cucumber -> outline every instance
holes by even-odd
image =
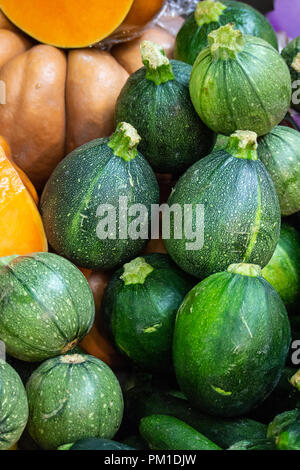
[[[153,415],[143,418],[141,421],[139,429],[142,436],[148,443],[150,449],[159,450],[220,450],[222,449],[193,428],[184,422],[174,417],[165,415]]]

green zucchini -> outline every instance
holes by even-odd
[[[258,156],[266,167],[274,183],[280,203],[281,212],[283,216],[288,216],[293,214],[300,210],[300,132],[285,126],[276,126],[272,131],[259,140],[258,150]]]
[[[180,61],[169,61],[161,47],[148,41],[144,41],[141,47],[142,59],[145,66],[129,77],[117,101],[116,108],[116,122],[126,121],[133,125],[142,137],[140,149],[155,171],[161,173],[167,173],[180,174],[192,164],[209,153],[213,149],[215,141],[215,134],[202,123],[191,102],[189,92],[189,83],[192,67]]]
[[[139,429],[142,436],[147,442],[150,448],[154,450],[220,450],[222,449],[193,428],[184,422],[174,417],[165,415],[154,415],[142,418]]]
[[[289,68],[291,74],[292,82],[293,93],[292,98],[292,107],[293,107],[300,112],[300,88],[299,84],[300,76],[300,36],[293,39],[282,51],[281,53]]]
[[[172,261],[168,255],[162,254],[150,254],[141,258],[137,258],[125,265],[114,274],[104,294],[102,308],[116,345],[120,351],[128,357],[141,368],[145,370],[166,372],[172,368],[172,342],[175,319],[177,311],[185,296],[195,284],[194,280],[179,269]]]
[[[227,271],[210,276],[193,288],[182,303],[177,315],[174,334],[173,353],[174,367],[179,386],[190,402],[204,412],[225,417],[243,415],[260,404],[275,388],[281,376],[290,346],[290,326],[286,309],[280,297],[272,286],[262,277],[260,267],[248,264],[230,265]]]
[[[203,414],[196,409],[191,407],[190,403],[186,400],[181,399],[169,394],[168,392],[151,389],[139,388],[134,388],[127,393],[126,398],[126,408],[127,418],[133,425],[137,425],[143,417],[150,416],[156,414],[163,414],[173,416],[185,422],[212,441],[221,447],[225,449],[239,441],[249,439],[255,440],[266,438],[267,426],[261,423],[247,418],[229,419],[225,419]]]
[[[0,360],[0,450],[7,450],[17,442],[22,434],[28,419],[28,404],[25,390],[20,378],[16,372],[11,366],[1,359]]]
[[[8,354],[22,361],[35,362],[65,353],[74,348],[89,331],[94,321],[95,307],[92,292],[83,274],[67,260],[57,255],[50,253],[37,253],[15,258],[0,270],[0,288],[1,292],[0,307],[0,339],[6,343],[6,349]]]
[[[276,35],[271,25],[265,16],[251,6],[239,1],[221,1],[205,0],[198,3],[194,12],[188,16],[177,35],[176,40],[174,54],[175,58],[193,65],[199,53],[208,46],[208,34],[214,30],[229,23],[233,23],[235,28],[240,30],[244,34],[255,36],[265,40],[276,49],[278,49],[278,43]]]
[[[269,262],[274,252],[279,239],[281,218],[278,199],[273,183],[264,166],[257,158],[256,145],[256,136],[253,132],[238,131],[230,137],[226,150],[216,151],[193,165],[178,181],[168,201],[169,207],[179,205],[183,213],[187,204],[192,206],[192,225],[195,231],[196,241],[185,235],[185,229],[180,239],[178,235],[179,227],[172,221],[170,239],[164,239],[166,248],[173,259],[183,270],[196,277],[202,279],[209,275],[226,269],[230,264],[243,262],[257,264],[263,267]],[[202,205],[204,212],[204,219],[198,214],[198,208]],[[204,243],[201,247],[201,236],[202,232],[204,237]]]
[[[106,451],[110,450],[117,451],[131,451],[136,449],[118,442],[106,439],[94,438],[85,438],[78,441],[72,444],[63,445],[58,448],[58,450],[75,450],[80,451],[85,450],[92,451],[99,450]]]
[[[275,443],[268,439],[262,439],[260,440],[246,440],[238,442],[229,448],[228,450],[248,450],[252,451],[261,450],[276,450],[276,448]]]
[[[211,129],[219,134],[229,135],[238,129],[256,132],[259,136],[264,135],[271,131],[273,127],[280,123],[285,116],[289,108],[291,99],[291,79],[288,67],[280,55],[272,46],[262,39],[252,36],[244,35],[240,30],[235,30],[231,23],[211,32],[208,36],[209,46],[200,53],[193,67],[190,83],[190,93],[193,104],[202,121]]]
[[[41,199],[41,210],[48,240],[56,252],[69,259],[79,266],[96,270],[115,268],[138,254],[147,243],[148,233],[148,223],[143,216],[131,215],[130,210],[134,211],[138,204],[144,205],[150,215],[151,204],[159,203],[159,190],[157,181],[149,164],[137,150],[140,138],[130,124],[120,123],[116,131],[110,139],[97,139],[75,150],[59,164],[48,181]]]
[[[118,380],[109,367],[101,361],[92,356],[75,354],[71,354],[50,359],[42,364],[32,375],[27,384],[26,388],[29,405],[29,412],[28,431],[36,443],[43,449],[55,449],[69,442],[75,442],[83,438],[92,437],[111,439],[116,433],[121,423],[123,412],[123,398]]]
[[[263,277],[274,287],[281,297],[289,312],[299,312],[300,292],[300,237],[297,231],[292,227],[284,223],[281,228],[280,238],[273,256],[267,266],[262,271]]]

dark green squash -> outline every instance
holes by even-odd
[[[208,44],[208,34],[214,30],[229,23],[233,23],[235,28],[240,30],[244,34],[255,36],[265,40],[276,49],[278,49],[278,43],[276,35],[271,25],[265,16],[251,6],[239,1],[219,1],[205,0],[198,3],[194,12],[187,17],[176,38],[174,55],[176,59],[186,62],[193,65],[198,55]]]
[[[268,438],[272,439],[276,444],[277,450],[300,450],[300,409],[296,409],[294,410],[288,411],[277,416],[275,418],[270,424],[268,428]]]
[[[267,266],[262,271],[263,277],[274,287],[281,297],[289,312],[299,313],[300,291],[300,237],[297,231],[292,227],[284,223],[281,228],[280,238],[273,256]]]
[[[261,276],[261,271],[258,266],[246,264],[231,265],[227,271],[210,276],[199,284],[187,295],[178,312],[175,326],[173,350],[174,367],[179,386],[192,404],[204,411],[218,416],[231,417],[245,414],[258,405],[274,390],[281,376],[290,345],[290,327],[285,306],[273,287]]]
[[[247,440],[238,442],[229,448],[228,450],[238,450],[236,451],[245,450],[255,451],[258,450],[276,450],[276,448],[275,443],[268,439],[262,439],[260,440]]]
[[[280,235],[280,211],[278,199],[274,186],[263,164],[257,158],[256,145],[256,137],[254,133],[238,131],[230,137],[226,150],[214,152],[193,165],[178,181],[168,201],[169,206],[177,204],[184,210],[184,206],[190,204],[192,208],[191,216],[183,218],[185,226],[192,219],[193,229],[199,243],[188,239],[183,229],[183,236],[179,238],[179,226],[174,224],[172,219],[170,239],[165,239],[165,245],[170,255],[179,266],[188,273],[197,277],[203,278],[213,273],[224,270],[231,264],[240,262],[257,264],[263,267],[269,262],[275,250]],[[198,205],[203,205],[204,215],[197,214]],[[204,243],[201,247],[201,233],[204,238]]]
[[[259,139],[258,152],[259,157],[266,167],[274,183],[279,199],[282,216],[288,216],[300,211],[300,132],[288,127],[280,126],[276,126],[270,133]]]
[[[48,240],[56,252],[69,259],[79,266],[96,270],[113,268],[136,256],[147,243],[149,222],[135,210],[136,205],[142,204],[150,212],[150,205],[159,203],[159,190],[157,181],[150,166],[136,148],[141,139],[130,124],[121,123],[110,139],[97,139],[76,149],[59,164],[48,181],[41,198],[41,210]],[[129,236],[131,230],[136,238]],[[130,210],[134,210],[135,214],[131,215]]]
[[[23,361],[36,362],[61,354],[73,349],[89,331],[94,321],[95,309],[93,296],[90,288],[83,274],[71,263],[58,255],[47,253],[37,253],[15,258],[0,270],[0,288],[1,292],[0,307],[0,339],[6,343],[7,354]]]
[[[206,437],[184,422],[172,416],[162,415],[152,415],[141,419],[140,425],[139,429],[142,437],[149,445],[150,449],[157,450],[220,450],[222,449]]]
[[[142,57],[145,66],[129,77],[118,99],[116,106],[116,122],[124,121],[128,122],[134,126],[142,137],[140,149],[155,171],[162,173],[180,174],[193,163],[208,154],[213,148],[215,141],[215,134],[203,124],[195,111],[190,99],[189,90],[189,82],[192,69],[190,65],[178,61],[168,60],[160,46],[144,40],[141,47]]]
[[[117,271],[111,280],[105,292],[102,305],[103,311],[117,347],[123,353],[142,369],[153,372],[161,371],[168,372],[172,367],[172,342],[175,319],[177,311],[185,296],[193,286],[195,282],[175,265],[167,254],[150,254],[141,258],[137,258]]]
[[[243,35],[241,31],[234,29],[232,23],[211,32],[208,36],[209,46],[200,53],[193,67],[190,83],[190,93],[193,104],[202,121],[211,129],[220,134],[229,135],[238,129],[256,132],[259,136],[264,135],[271,131],[273,127],[280,123],[289,109],[291,97],[291,79],[288,67],[280,55],[272,46],[262,39],[252,36]]]
[[[19,439],[26,425],[28,417],[28,405],[26,393],[23,385],[19,376],[11,366],[1,359],[0,360],[0,450],[7,450],[15,444]]]
[[[285,47],[281,53],[289,68],[291,74],[292,82],[292,88],[293,90],[291,103],[293,108],[300,112],[300,35],[294,39]]]
[[[91,451],[99,450],[106,451],[110,450],[119,451],[131,451],[136,449],[118,442],[106,439],[94,438],[85,438],[78,441],[72,444],[63,445],[58,448],[58,450],[75,450],[80,451],[84,450]]]
[[[92,437],[111,439],[116,433],[121,423],[123,412],[123,399],[120,386],[116,377],[108,366],[93,356],[75,354],[71,354],[50,359],[42,364],[32,375],[27,384],[26,388],[29,405],[29,412],[28,431],[37,444],[44,449],[55,449],[69,442],[75,442],[83,438]]]

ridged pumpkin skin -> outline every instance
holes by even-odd
[[[8,450],[18,441],[26,425],[28,418],[28,404],[25,390],[20,378],[11,366],[1,359],[0,360],[0,450]]]
[[[254,161],[235,157],[225,150],[220,150],[212,153],[192,166],[178,181],[168,201],[169,206],[179,204],[183,212],[185,204],[193,204],[192,218],[194,230],[197,226],[196,205],[200,204],[204,205],[204,221],[199,220],[198,224],[204,223],[204,244],[202,248],[187,250],[186,244],[192,242],[184,236],[177,240],[172,221],[170,239],[163,240],[168,252],[176,263],[185,271],[201,279],[209,275],[226,269],[230,264],[242,262],[258,264],[263,267],[269,262],[275,250],[280,235],[280,211],[278,199],[273,183],[264,166],[258,159]],[[201,229],[202,225],[198,225],[197,232]]]
[[[274,183],[279,200],[282,214],[284,216],[292,215],[300,210],[300,132],[291,128],[282,126],[276,126],[270,133],[260,139],[258,147],[258,155],[260,159],[266,167]]]
[[[137,260],[124,266],[115,273],[105,292],[102,307],[106,320],[118,349],[143,370],[168,372],[172,367],[172,344],[174,324],[177,311],[185,296],[195,283],[173,263],[168,255],[160,254],[150,254],[137,259],[141,261],[135,275],[136,279],[129,284],[126,278],[127,266],[133,265]],[[145,278],[138,279],[141,271],[149,268],[153,270],[147,274]]]
[[[300,84],[296,82],[300,80],[300,35],[298,37],[294,39],[285,47],[281,53],[289,68],[291,74],[292,82],[293,93],[292,100],[292,107],[296,109],[300,113]]]
[[[180,174],[192,164],[211,151],[215,142],[215,134],[203,124],[197,115],[190,100],[189,91],[189,83],[192,67],[179,61],[170,61],[174,74],[174,78],[158,85],[151,80],[147,79],[146,68],[142,68],[130,76],[117,101],[116,108],[116,122],[126,121],[134,126],[142,138],[139,149],[147,159],[155,171],[161,173],[167,173]]]
[[[234,23],[235,29],[239,29],[242,33],[258,37],[265,40],[276,49],[278,49],[278,43],[276,35],[271,25],[265,16],[249,5],[242,2],[232,1],[221,1],[220,3],[227,8],[220,12],[218,20],[205,23],[199,26],[195,18],[195,12],[189,15],[179,32],[176,39],[174,55],[176,59],[193,65],[199,53],[208,46],[207,36],[210,32],[229,23]]]
[[[26,256],[17,257],[0,270],[0,287],[2,294],[0,304],[0,339],[6,343],[7,353],[19,359],[31,362],[40,361],[63,353],[74,348],[79,341],[89,332],[94,320],[94,302],[92,294],[87,282],[79,270],[68,261],[54,254],[46,253],[38,253]]]
[[[193,405],[208,413],[225,417],[243,415],[263,401],[272,391],[279,381],[289,349],[290,341],[290,327],[285,307],[279,296],[269,283],[261,277],[252,277],[231,272],[222,272],[209,277],[196,286],[186,297],[178,312],[175,326],[173,352],[175,372],[181,389]]]
[[[284,61],[280,55],[272,46],[262,39],[251,36],[241,36],[245,41],[242,51],[237,52],[236,58],[218,59],[213,59],[211,49],[214,45],[203,50],[199,55],[193,67],[190,84],[191,98],[197,112],[204,123],[218,134],[228,135],[237,129],[253,131],[260,136],[266,134],[283,119],[289,109],[291,97],[291,79],[289,71]],[[223,38],[219,38],[219,45],[221,51]],[[228,32],[228,27],[224,26],[224,34]],[[220,29],[211,33],[220,32]]]
[[[276,289],[289,311],[297,313],[299,312],[300,291],[300,237],[298,233],[294,228],[284,224],[281,228],[280,238],[275,251],[269,263],[262,271],[263,277]]]
[[[48,181],[41,198],[41,210],[44,223],[49,242],[56,252],[72,261],[79,266],[91,269],[111,269],[130,259],[140,252],[145,245],[146,240],[140,239],[134,240],[129,237],[125,239],[119,239],[119,227],[118,210],[120,197],[128,197],[128,207],[137,203],[145,205],[150,213],[150,205],[159,203],[159,189],[154,173],[146,160],[139,153],[132,161],[126,161],[122,158],[115,155],[108,145],[110,139],[96,139],[74,151],[59,164]],[[97,227],[101,219],[96,213],[100,204],[111,204],[117,211],[117,225],[116,238],[101,240],[97,234]],[[127,218],[128,226],[131,219]]]
[[[121,389],[117,379],[109,367],[99,360],[91,356],[79,354],[73,354],[51,359],[43,363],[32,375],[26,386],[29,405],[29,415],[28,430],[31,436],[38,445],[44,449],[54,449],[66,443],[74,442],[80,439],[89,437],[112,438],[116,433],[120,425],[123,413],[123,399]]]

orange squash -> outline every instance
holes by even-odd
[[[20,177],[10,161],[6,156],[2,147],[0,147],[0,229],[1,233],[0,244],[0,257],[16,254],[22,255],[42,251],[47,251],[47,242],[41,218],[35,203],[32,197],[24,185]]]
[[[133,0],[78,0],[74,1],[66,0],[0,0],[0,7],[10,21],[26,33],[40,42],[51,45],[63,48],[77,48],[86,47],[95,43],[109,36],[123,21],[126,17],[133,3]]]
[[[0,29],[5,29],[13,31],[18,31],[18,28],[12,24],[2,12],[0,9]]]
[[[141,0],[135,0],[132,6],[130,11],[121,27],[124,26],[144,26],[154,18],[159,12],[163,6],[166,0],[147,0],[149,1]]]

